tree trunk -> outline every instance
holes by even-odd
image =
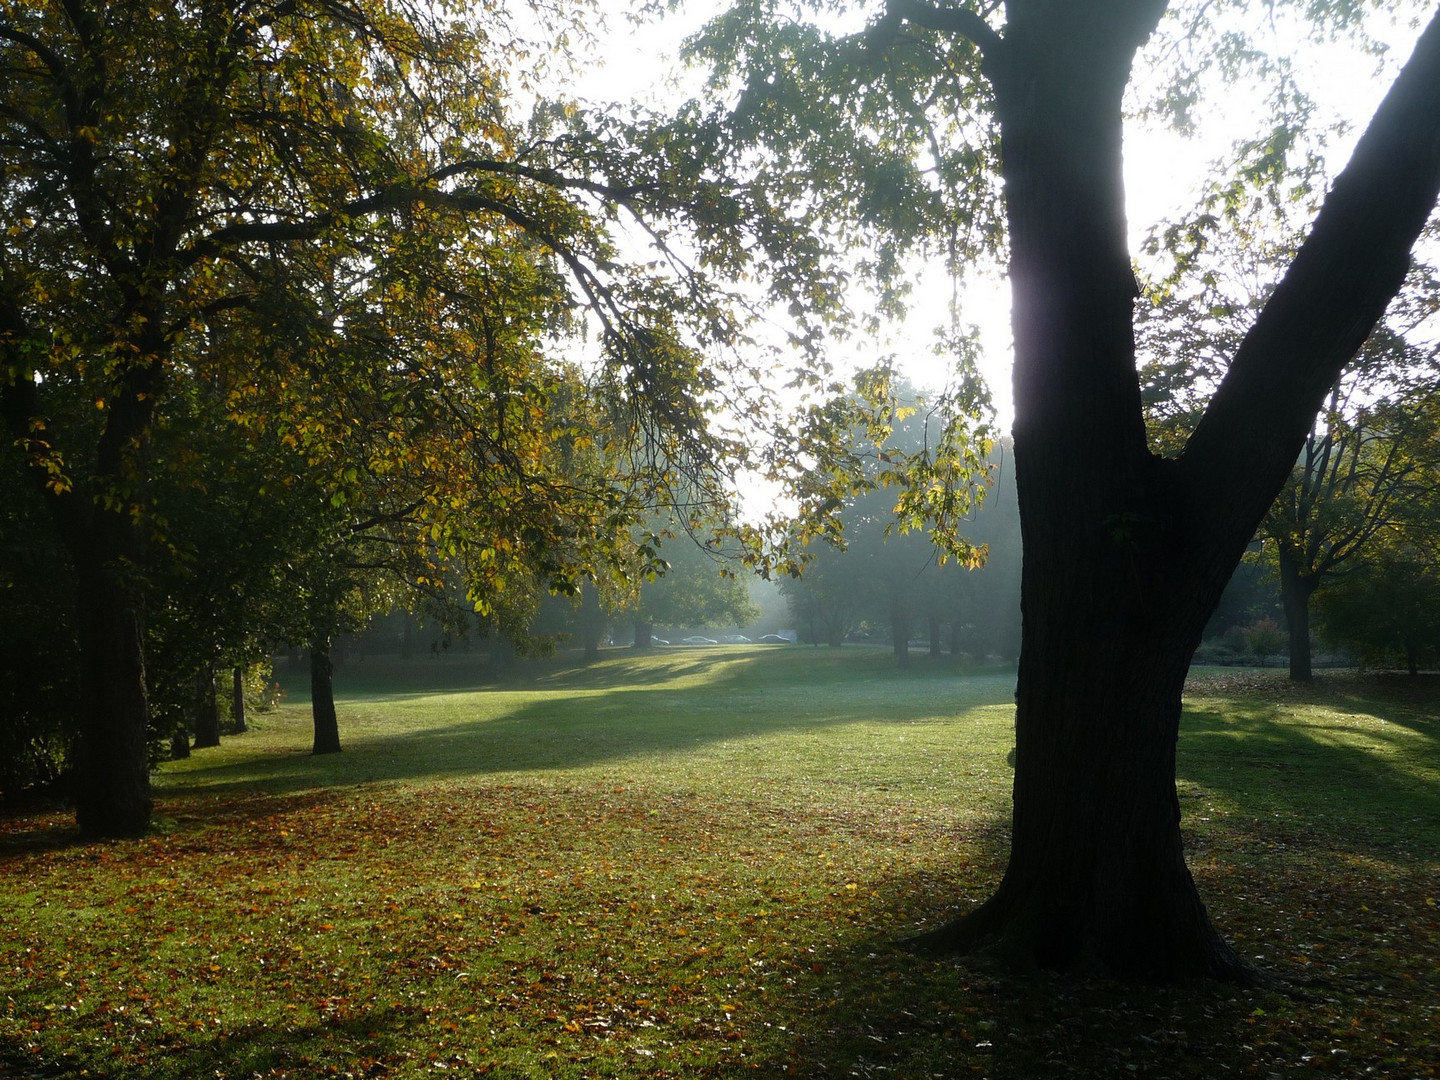
[[[338,724],[333,691],[333,667],[330,654],[330,641],[328,636],[317,636],[310,646],[310,678],[314,735],[312,754],[338,753],[341,749],[338,732]]]
[[[586,663],[598,660],[600,640],[606,625],[605,613],[601,608],[597,588],[592,584],[583,587],[579,620]]]
[[[220,726],[217,696],[215,686],[215,670],[213,665],[207,663],[196,676],[196,713],[194,749],[220,746]]]
[[[909,635],[910,631],[909,610],[903,603],[892,602],[891,607],[892,646],[898,667],[904,669],[909,668]]]
[[[1017,694],[1013,830],[1009,865],[997,893],[976,912],[920,940],[936,948],[993,950],[1020,963],[1165,981],[1198,976],[1244,981],[1256,979],[1212,927],[1183,858],[1174,754],[1185,674],[1207,619],[1251,536],[1294,462],[1323,395],[1400,286],[1411,247],[1440,191],[1440,16],[1430,28],[1333,189],[1299,255],[1242,345],[1181,459],[1160,461],[1148,451],[1134,360],[1132,309],[1136,291],[1126,241],[1121,154],[1122,102],[1133,56],[1163,14],[1164,0],[1108,0],[1064,5],[1010,0],[1003,39],[956,9],[917,8],[939,29],[964,24],[982,47],[1000,118],[1014,301],[1014,444],[1023,547],[1022,648]]]
[[[142,835],[148,828],[153,805],[149,776],[148,741],[149,705],[144,663],[140,605],[114,571],[81,567],[78,607],[81,635],[81,661],[85,697],[79,717],[79,729],[74,752],[74,788],[77,822],[83,835],[95,837],[125,837]]]
[[[637,620],[634,629],[634,648],[639,649],[647,649],[652,646],[653,624]]]
[[[1310,600],[1316,588],[1315,578],[1302,575],[1297,554],[1283,543],[1276,547],[1280,573],[1280,596],[1287,627],[1289,655],[1289,675],[1293,681],[1309,681],[1313,678],[1310,633]]]
[[[928,619],[928,636],[930,657],[938,659],[942,654],[941,625],[938,617],[931,615]]]
[[[89,483],[74,487],[57,486],[44,463],[33,460],[28,472],[43,497],[76,572],[82,689],[73,760],[73,782],[78,827],[88,837],[126,837],[147,831],[153,806],[149,774],[149,706],[144,655],[143,595],[138,582],[145,560],[137,518],[145,505],[145,448],[155,401],[163,379],[163,366],[157,359],[163,349],[164,320],[157,311],[147,310],[134,364],[121,372],[116,392],[110,397]],[[18,308],[0,304],[0,366],[9,366],[8,377],[0,380],[0,413],[16,445],[27,444],[45,424],[38,382],[23,349],[15,349],[30,336]]]
[[[231,705],[232,722],[236,733],[245,733],[248,729],[246,713],[245,690],[245,669],[243,665],[236,665],[232,670]]]

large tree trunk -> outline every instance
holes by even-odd
[[[333,666],[330,653],[330,640],[328,635],[317,635],[310,647],[310,681],[312,701],[313,737],[312,754],[337,753],[341,751],[333,688]]]
[[[157,360],[125,369],[111,398],[88,482],[73,487],[56,484],[43,458],[32,461],[28,471],[50,512],[76,572],[83,695],[78,711],[73,777],[77,824],[86,837],[134,837],[147,830],[153,806],[149,776],[149,705],[144,656],[143,549],[137,517],[145,503],[145,448],[155,401],[163,380],[163,367]],[[11,365],[8,379],[0,379],[0,409],[9,435],[20,445],[29,444],[45,426],[38,382],[21,345],[31,336],[18,310],[0,304],[0,360]],[[158,357],[163,350],[164,320],[156,310],[146,310],[146,325],[135,350],[138,357]]]
[[[1409,250],[1440,190],[1440,18],[1433,24],[1403,76],[1333,191],[1295,264],[1237,353],[1226,379],[1181,460],[1163,461],[1148,452],[1134,361],[1132,307],[1136,290],[1127,249],[1121,173],[1121,106],[1132,58],[1167,6],[1162,0],[1110,0],[1065,4],[1010,0],[1003,39],[956,9],[906,6],[918,22],[973,34],[984,53],[1001,123],[1014,300],[1015,457],[1024,553],[1022,592],[1023,639],[1017,694],[1013,832],[1009,864],[997,893],[976,912],[920,940],[936,948],[995,951],[1019,963],[1161,980],[1200,976],[1246,981],[1255,977],[1213,929],[1183,858],[1174,764],[1184,677],[1205,624],[1241,554],[1292,465],[1325,392],[1400,284]]]
[[[1310,601],[1316,587],[1315,578],[1301,575],[1299,561],[1294,552],[1283,544],[1276,549],[1280,572],[1280,596],[1287,627],[1289,655],[1289,676],[1294,681],[1310,681],[1313,677],[1310,632]]]
[[[141,606],[124,582],[116,579],[122,571],[80,567],[78,604],[84,693],[74,754],[74,792],[77,822],[83,835],[98,837],[138,836],[147,830],[153,806],[147,748],[149,712],[144,660]]]

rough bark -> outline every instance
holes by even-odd
[[[333,688],[333,666],[330,651],[330,641],[327,635],[312,641],[310,649],[310,679],[314,736],[312,748],[313,755],[341,752]]]
[[[1038,0],[1010,0],[1003,39],[980,35],[1001,125],[1014,299],[1015,458],[1024,554],[1022,581],[1023,641],[1017,692],[1014,816],[1009,864],[998,891],[978,911],[919,940],[930,948],[993,951],[1021,964],[1167,981],[1198,976],[1249,982],[1256,979],[1214,929],[1183,858],[1174,757],[1185,675],[1204,626],[1255,528],[1289,472],[1324,393],[1400,284],[1406,255],[1440,191],[1440,21],[1431,28],[1335,188],[1299,257],[1241,349],[1202,424],[1180,461],[1159,460],[1147,448],[1134,363],[1132,308],[1136,290],[1126,246],[1121,167],[1121,103],[1134,54],[1166,7],[1162,0],[1109,0],[1061,5]]]
[[[89,481],[74,487],[56,485],[43,463],[32,462],[28,472],[51,516],[76,573],[82,686],[74,761],[74,791],[78,826],[87,837],[136,836],[147,830],[152,807],[148,757],[149,707],[144,655],[144,603],[139,583],[144,556],[137,519],[145,484],[144,455],[155,399],[164,377],[160,364],[143,362],[123,372],[96,448]],[[32,424],[45,416],[34,371],[23,347],[33,335],[17,308],[0,295],[0,359],[10,366],[10,378],[0,381],[0,414],[10,437],[23,446],[33,438]],[[159,356],[163,350],[157,312],[145,310],[156,329],[141,335],[136,351],[142,356]]]
[[[1299,562],[1294,552],[1281,544],[1277,552],[1280,574],[1280,598],[1286,621],[1289,653],[1289,677],[1296,681],[1310,681],[1313,677],[1310,632],[1310,601],[1316,587],[1316,578],[1302,575]]]

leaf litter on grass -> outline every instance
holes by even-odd
[[[1173,1077],[1333,1075],[1407,1078],[1437,1075],[1440,934],[1436,924],[1435,827],[1401,830],[1370,851],[1330,820],[1298,829],[1306,801],[1332,807],[1337,793],[1310,791],[1303,773],[1284,816],[1246,814],[1244,792],[1264,771],[1262,754],[1242,779],[1195,766],[1183,781],[1192,803],[1234,807],[1205,821],[1186,813],[1194,870],[1213,915],[1240,949],[1304,990],[1303,1000],[1213,986],[1161,989],[999,974],[971,964],[919,959],[895,947],[907,935],[965,910],[988,894],[1004,865],[1005,712],[932,717],[921,754],[918,727],[880,720],[799,726],[752,717],[724,739],[684,736],[662,752],[637,742],[632,757],[527,772],[367,778],[298,790],[166,781],[160,792],[168,829],[133,842],[85,846],[66,842],[64,819],[43,815],[0,822],[4,925],[0,1061],[57,1075],[126,1077],[497,1076]],[[829,674],[807,682],[799,665],[769,678],[804,686],[817,715],[844,710],[826,699]],[[886,675],[885,696],[915,689],[902,675]],[[233,763],[246,741],[235,738],[214,760]],[[936,777],[934,754],[953,764]]]

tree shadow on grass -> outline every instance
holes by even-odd
[[[347,1076],[354,1078],[382,1077],[413,1058],[414,1034],[425,1026],[426,1018],[421,1008],[379,1007],[362,1011],[344,1006],[315,1020],[275,1025],[256,1023],[208,1034],[202,1021],[192,1030],[160,1032],[141,1030],[149,1039],[138,1063],[127,1053],[125,1064],[104,1046],[56,1060],[37,1060],[15,1040],[0,1040],[0,1078],[7,1067],[28,1080],[86,1076],[120,1080],[187,1080],[191,1077],[258,1076],[296,1077]],[[430,1066],[471,1076],[469,1056],[437,1048]]]
[[[1308,835],[1318,843],[1344,850],[1364,850],[1410,844],[1417,838],[1434,846],[1440,826],[1440,791],[1434,783],[1436,743],[1428,730],[1418,742],[1413,734],[1389,736],[1372,722],[1365,723],[1362,742],[1358,742],[1355,723],[1338,714],[1335,723],[1295,722],[1268,705],[1233,701],[1222,711],[1188,708],[1183,719],[1177,768],[1182,785],[1182,808],[1188,813],[1200,813],[1196,805],[1207,796],[1184,790],[1184,780],[1220,797],[1251,819],[1287,825],[1301,842]],[[1367,704],[1355,711],[1369,715],[1395,714],[1382,704]],[[1415,761],[1415,750],[1425,751],[1429,761]],[[1365,743],[1381,745],[1380,753],[1368,748]]]
[[[39,826],[17,819],[17,827],[0,833],[0,864],[31,856],[37,856],[73,849],[95,849],[94,858],[100,859],[105,846],[160,840],[175,832],[191,833],[200,825],[219,847],[234,848],[234,836],[244,836],[246,848],[256,843],[249,826],[269,819],[286,817],[329,802],[331,797],[327,792],[311,788],[283,793],[253,789],[244,790],[188,792],[186,798],[161,802],[149,835],[136,839],[99,840],[83,837],[65,810],[65,820]],[[200,834],[192,835],[185,849],[196,856],[208,853],[210,841]]]
[[[1168,987],[1002,970],[971,958],[934,958],[910,954],[891,937],[870,931],[817,953],[810,973],[780,999],[752,1060],[716,1073],[726,1077],[765,1075],[869,1077],[984,1077],[988,1080],[1087,1080],[1138,1075],[1169,1080],[1207,1080],[1226,1075],[1428,1075],[1433,1063],[1431,997],[1417,984],[1407,996],[1403,974],[1440,960],[1432,939],[1429,955],[1377,958],[1356,949],[1346,988],[1328,987],[1325,999],[1300,1001],[1266,990],[1202,981]],[[913,911],[917,894],[934,900],[935,882],[927,876],[901,874],[877,883],[877,907]],[[978,898],[987,888],[973,879],[947,883],[953,894]],[[1309,927],[1310,944],[1277,944],[1282,953],[1319,946],[1327,927]],[[953,908],[936,912],[935,923],[953,917]],[[1003,844],[1003,832],[996,829],[989,842]],[[1247,888],[1266,888],[1251,875]],[[870,924],[888,921],[871,913]],[[1396,984],[1394,993],[1376,984]]]
[[[924,693],[904,693],[903,676],[851,662],[831,666],[852,684],[797,682],[793,670],[767,670],[742,654],[726,657],[717,649],[718,667],[713,661],[687,660],[664,664],[665,678],[637,679],[628,665],[608,666],[606,672],[566,671],[549,676],[555,696],[519,700],[508,712],[481,714],[498,700],[483,692],[473,697],[436,695],[437,712],[458,717],[438,725],[428,713],[421,726],[381,736],[346,736],[346,705],[341,706],[342,754],[317,757],[289,750],[198,769],[166,779],[165,795],[236,790],[281,792],[316,786],[517,773],[556,773],[603,764],[643,766],[645,758],[741,742],[773,734],[837,727],[858,722],[903,725],[937,720],[948,722],[971,707],[1008,703],[1012,687],[1006,675],[926,681]],[[347,711],[386,709],[387,700],[350,703]],[[692,673],[711,675],[700,687],[683,684]]]

